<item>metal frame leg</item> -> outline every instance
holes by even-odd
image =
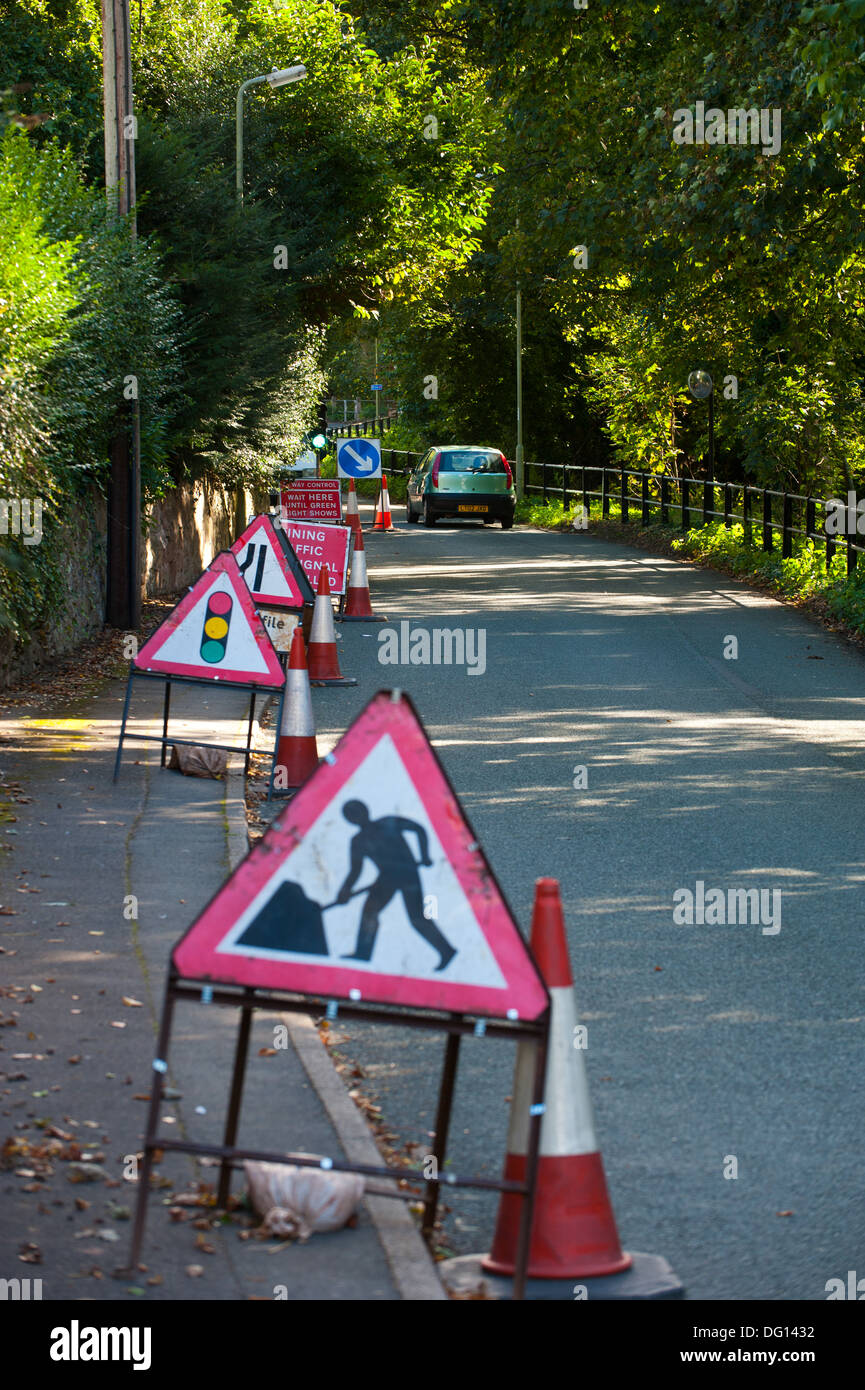
[[[163,712],[163,722],[161,756],[161,766],[165,767],[166,763],[167,753],[166,747],[167,741],[167,729],[169,720],[171,696],[171,680],[166,680],[164,697]]]
[[[448,1033],[436,1118],[433,1151],[437,1175],[444,1165],[458,1061],[461,1035],[457,1033]],[[435,1223],[439,1196],[440,1178],[428,1179],[421,1234],[428,1238],[432,1235]]]
[[[257,691],[253,687],[251,694],[248,726],[245,758],[244,765],[244,774],[248,776],[251,752],[251,745],[254,722],[256,695]]]
[[[159,1147],[157,1132],[165,1072],[154,1069],[142,1167],[139,1177],[139,1185],[128,1269],[134,1271],[139,1262],[146,1218],[154,1150]],[[167,986],[157,1045],[157,1060],[167,1063],[167,1058],[174,1005],[173,978],[169,978]],[[118,1273],[127,1272],[121,1269]]]
[[[286,696],[286,684],[281,689],[277,712],[276,725],[276,734],[266,801],[269,803],[273,798],[274,783],[277,761],[279,740],[283,713],[284,703]]]
[[[238,1127],[253,1010],[255,1006],[252,991],[248,991],[248,997],[241,1006],[241,1016],[236,1045],[228,1110],[223,1139],[223,1147],[227,1149],[234,1148]],[[226,1159],[221,1163],[217,1196],[217,1207],[223,1209],[227,1206],[232,1170],[231,1163]]]
[[[113,776],[113,783],[118,780],[121,760],[123,743],[128,717],[134,673],[134,667],[130,665],[119,737]]]
[[[541,1131],[545,1096],[546,1069],[549,1031],[549,1014],[543,1035],[536,1043],[536,1053],[532,1108],[529,1125],[525,1177],[527,1192],[523,1198],[514,1274],[513,1300],[524,1300],[530,1249],[536,1191]]]

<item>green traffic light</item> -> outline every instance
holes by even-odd
[[[316,449],[322,449],[327,447],[327,439],[324,434],[318,433],[312,437],[312,446]]]

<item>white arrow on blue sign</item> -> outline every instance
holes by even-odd
[[[377,477],[381,475],[381,448],[379,439],[357,438],[339,441],[337,453],[337,470],[340,477],[359,479]]]

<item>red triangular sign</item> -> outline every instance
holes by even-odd
[[[384,691],[376,695],[258,844],[241,863],[174,950],[174,965],[182,978],[531,1021],[549,1005],[545,985],[409,698]]]
[[[278,656],[255,608],[234,556],[229,550],[219,554],[141,649],[133,663],[138,669],[174,675],[276,688],[284,685],[284,674]]]
[[[305,604],[314,604],[315,596],[307,575],[284,533],[276,529],[270,516],[262,513],[254,518],[231,548],[255,603],[285,608],[300,608]]]

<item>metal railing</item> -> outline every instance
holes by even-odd
[[[369,419],[345,422],[327,426],[327,434],[330,439],[352,437],[375,436],[376,422],[374,417]],[[396,422],[397,412],[393,412],[386,416],[378,416],[378,432],[381,437],[387,434]]]
[[[609,518],[612,500],[618,505],[620,522],[638,521],[644,527],[656,524],[687,530],[721,519],[728,529],[735,522],[743,524],[746,545],[754,545],[754,532],[758,531],[763,552],[772,552],[780,534],[782,559],[792,557],[794,536],[824,544],[827,570],[839,548],[845,547],[847,575],[852,574],[865,544],[859,546],[855,520],[851,532],[846,500],[841,504],[849,527],[845,533],[836,536],[826,531],[826,500],[811,496],[757,487],[749,484],[682,478],[637,469],[526,463],[526,493],[544,498],[561,497],[565,511],[571,501],[580,502],[589,517],[593,500],[601,502],[601,517]]]

